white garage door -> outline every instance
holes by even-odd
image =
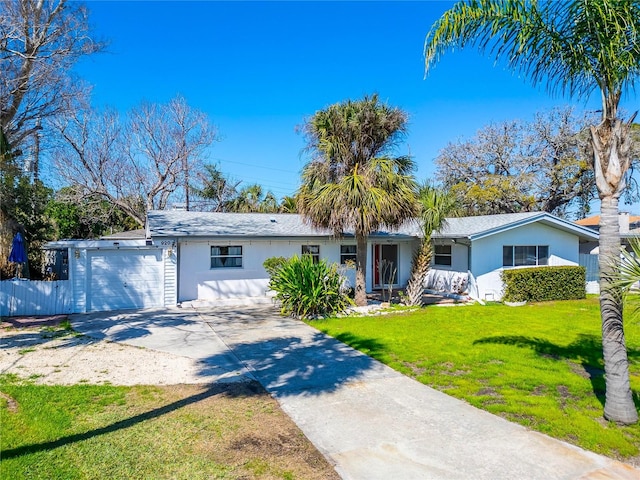
[[[158,307],[163,305],[163,276],[162,249],[147,249],[137,250],[120,249],[116,250],[89,252],[89,261],[87,303],[87,311],[101,311]]]

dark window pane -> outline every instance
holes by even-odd
[[[451,266],[452,264],[452,259],[451,255],[435,255],[434,263],[437,265],[447,266]]]
[[[318,255],[320,249],[319,245],[303,245],[302,248],[302,254],[305,254]]]
[[[320,246],[318,245],[302,245],[302,255],[312,255],[312,256],[314,263],[318,263],[319,261],[319,256]]]
[[[452,246],[450,245],[440,245],[436,244],[434,247],[435,253],[437,255],[451,255],[452,251]]]
[[[538,265],[548,265],[549,250],[549,246],[538,246]]]
[[[452,246],[448,245],[436,244],[434,247],[434,264],[442,266],[452,266]]]
[[[242,268],[242,246],[211,246],[211,268]]]
[[[529,266],[537,264],[536,255],[536,246],[515,246],[514,250],[515,256],[515,266]]]
[[[356,245],[341,245],[340,250],[340,263],[344,265],[348,262],[356,263]]]
[[[513,260],[513,246],[503,246],[503,266],[512,266],[514,265]]]

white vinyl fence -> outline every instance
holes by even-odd
[[[0,282],[0,316],[54,315],[72,313],[72,287],[69,280],[53,281],[35,281],[15,279]]]

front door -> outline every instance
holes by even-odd
[[[384,288],[390,285],[396,285],[398,276],[398,245],[394,244],[373,244],[373,256],[374,288]]]

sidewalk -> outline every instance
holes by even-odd
[[[203,374],[221,365],[237,373],[244,372],[260,381],[313,443],[335,466],[338,473],[346,480],[406,479],[479,480],[598,480],[603,479],[640,480],[640,471],[629,466],[526,429],[427,387],[397,372],[296,320],[279,317],[272,306],[183,309],[164,313],[164,321],[154,320],[154,313],[135,312],[135,321],[129,321],[122,311],[116,319],[97,320],[98,316],[84,316],[74,321],[74,327],[83,332],[187,356],[196,355],[203,361]],[[191,343],[193,354],[185,345]],[[243,365],[232,365],[235,360]]]

